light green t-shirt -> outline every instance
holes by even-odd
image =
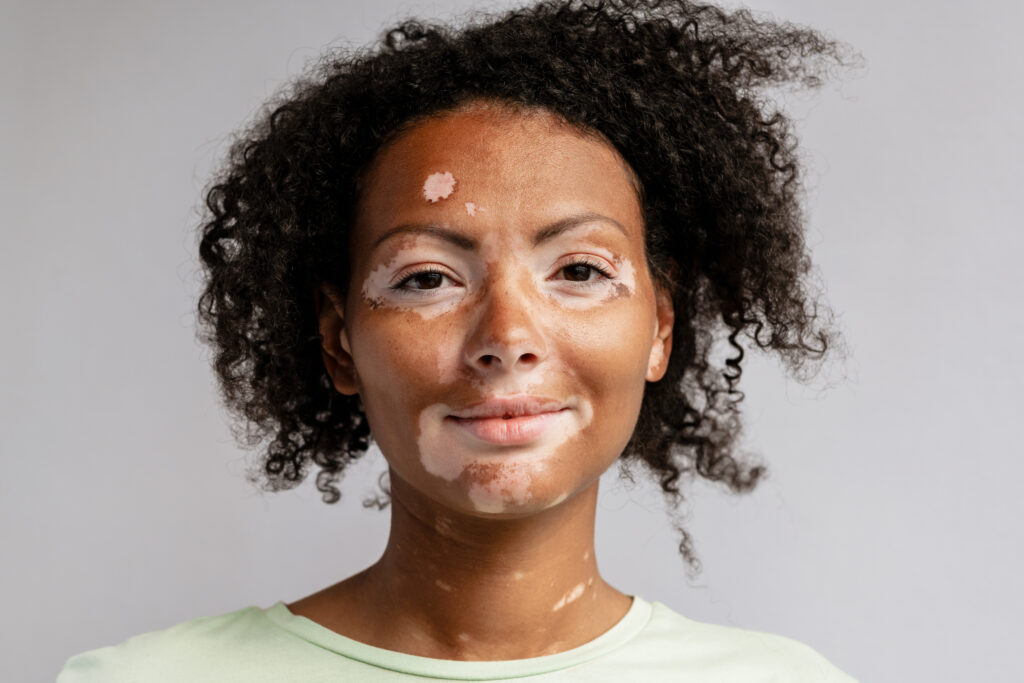
[[[615,626],[588,643],[561,653],[533,658],[499,661],[462,661],[427,658],[374,647],[336,633],[308,619],[292,614],[281,601],[268,608],[249,607],[226,615],[196,619],[163,630],[133,637],[119,645],[90,651],[72,657],[58,676],[57,683],[346,683],[378,683],[433,679],[465,681],[625,682],[662,683],[856,683],[809,647],[781,636],[691,621],[660,603],[634,596],[632,607]]]

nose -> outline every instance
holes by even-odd
[[[536,317],[536,306],[531,305],[531,297],[520,287],[505,282],[495,284],[485,293],[465,344],[464,361],[477,371],[492,372],[506,372],[514,370],[527,370],[537,366],[547,357],[548,350],[545,337]]]

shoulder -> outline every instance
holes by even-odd
[[[275,629],[260,607],[248,607],[228,614],[193,619],[162,630],[137,635],[119,644],[82,653],[70,658],[58,676],[57,683],[117,683],[129,681],[133,683],[158,683],[163,681],[206,680],[212,673],[236,670],[237,658],[246,658],[246,652],[260,647],[275,637]],[[212,680],[232,680],[226,676]]]
[[[670,665],[677,671],[692,671],[701,680],[734,680],[788,683],[855,683],[854,679],[841,671],[809,646],[786,637],[757,631],[695,621],[682,616],[661,603],[653,602],[651,618],[644,633],[644,641],[673,660]]]

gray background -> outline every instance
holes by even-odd
[[[766,0],[755,8],[832,33],[861,50],[869,66],[811,97],[788,97],[807,162],[809,238],[831,303],[846,331],[852,358],[808,388],[789,380],[772,360],[754,355],[744,375],[747,447],[765,455],[772,475],[754,494],[738,498],[698,485],[689,518],[705,573],[688,582],[658,495],[650,484],[630,489],[606,474],[598,523],[599,566],[614,586],[669,605],[692,618],[775,632],[804,641],[862,681],[1020,681],[1022,467],[1015,419],[1020,409],[1022,323],[1019,304],[1022,58],[1018,34],[1023,14],[1018,3],[844,2]],[[383,466],[379,453],[348,476],[339,505],[324,506],[310,485],[285,494],[260,494],[244,480],[246,454],[233,444],[192,319],[197,280],[193,235],[201,189],[233,130],[328,43],[364,43],[406,12],[447,19],[469,2],[5,2],[0,27],[2,181],[0,479],[1,582],[9,612],[0,625],[0,678],[6,681],[49,681],[69,655],[190,618],[297,598],[367,566],[384,547],[388,514],[361,508]]]

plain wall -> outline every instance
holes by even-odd
[[[808,241],[852,353],[827,390],[795,384],[774,360],[754,354],[744,372],[746,448],[762,454],[772,474],[751,496],[735,497],[708,486],[696,485],[688,519],[705,572],[689,582],[654,485],[622,486],[614,469],[603,479],[597,538],[599,567],[614,586],[665,603],[691,618],[774,632],[804,641],[863,682],[1019,681],[1023,502],[1018,490],[1024,469],[1019,443],[1021,310],[1022,50],[1017,36],[1024,14],[1017,3],[854,2],[764,0],[755,9],[826,31],[860,50],[868,66],[810,96],[788,96],[807,166]],[[389,514],[361,507],[384,467],[378,452],[346,476],[341,503],[326,506],[310,484],[286,493],[262,494],[245,482],[246,453],[233,443],[208,364],[208,353],[195,339],[193,309],[198,287],[194,233],[201,190],[234,129],[329,43],[361,45],[408,11],[443,20],[474,3],[324,2],[13,2],[6,0],[0,25],[2,183],[0,465],[1,581],[9,611],[0,628],[0,678],[6,681],[49,681],[70,655],[194,617],[298,598],[364,568],[383,550]]]

